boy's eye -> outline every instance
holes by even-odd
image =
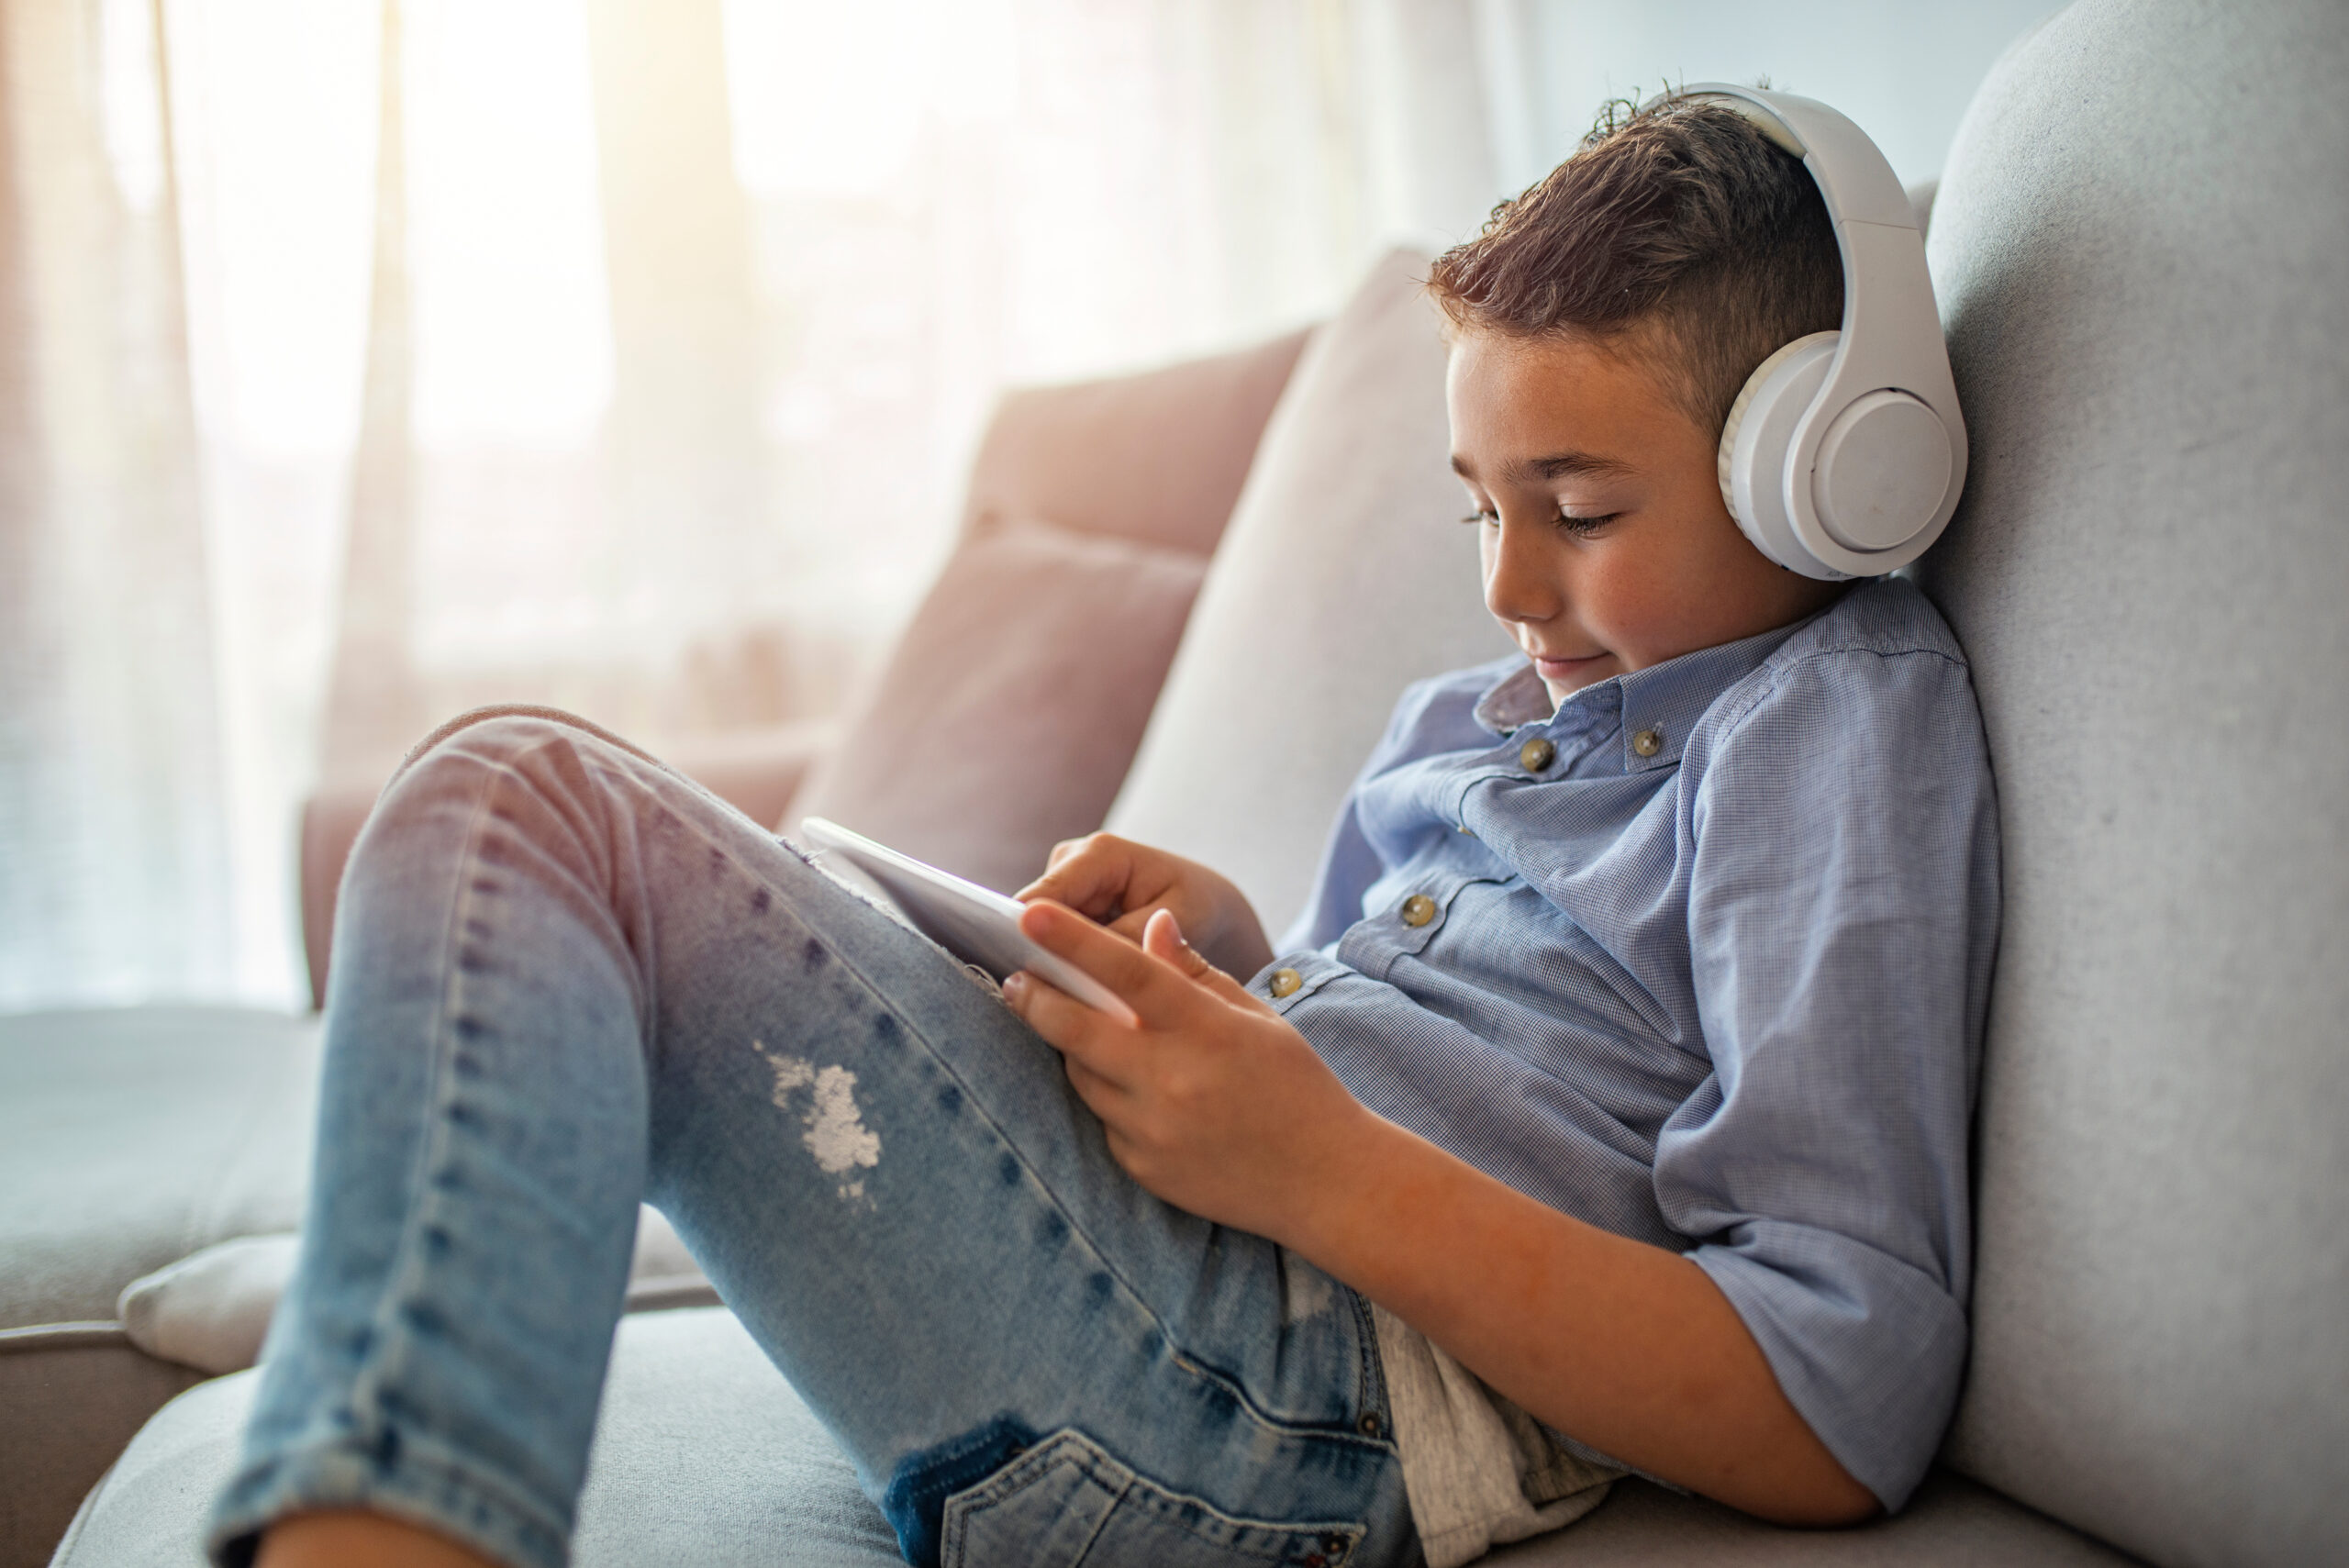
[[[1592,534],[1620,517],[1620,512],[1597,515],[1576,515],[1560,510],[1555,519],[1558,525],[1567,532],[1579,536]],[[1462,524],[1498,526],[1499,518],[1497,508],[1486,508],[1465,515],[1459,519]]]

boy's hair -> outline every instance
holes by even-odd
[[[1718,100],[1666,95],[1642,109],[1628,102],[1609,103],[1576,152],[1522,195],[1499,204],[1478,236],[1444,252],[1434,264],[1429,285],[1455,331],[1475,330],[1524,339],[1580,339],[1658,356],[1668,395],[1702,427],[1719,430],[1745,380],[1765,358],[1796,338],[1841,326],[1843,298],[1842,263],[1822,195],[1800,160],[1766,139],[1751,121]]]

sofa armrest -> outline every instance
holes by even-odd
[[[811,764],[836,743],[841,725],[829,717],[685,740],[651,748],[682,773],[761,824],[778,825]],[[301,817],[299,856],[302,926],[313,1007],[323,1006],[339,883],[353,844],[380,792],[381,784],[345,784],[323,787],[305,802]]]

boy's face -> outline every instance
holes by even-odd
[[[1621,346],[1511,339],[1469,330],[1452,350],[1447,389],[1454,465],[1479,515],[1485,603],[1531,661],[1553,701],[1598,681],[1784,625],[1830,602],[1841,585],[1811,580],[1771,563],[1742,536],[1722,502],[1717,474],[1718,431],[1700,428],[1669,398],[1633,338]]]

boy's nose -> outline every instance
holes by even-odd
[[[1563,606],[1551,550],[1538,527],[1506,516],[1486,544],[1486,564],[1484,597],[1489,612],[1500,619],[1510,621],[1541,621],[1553,618]]]

